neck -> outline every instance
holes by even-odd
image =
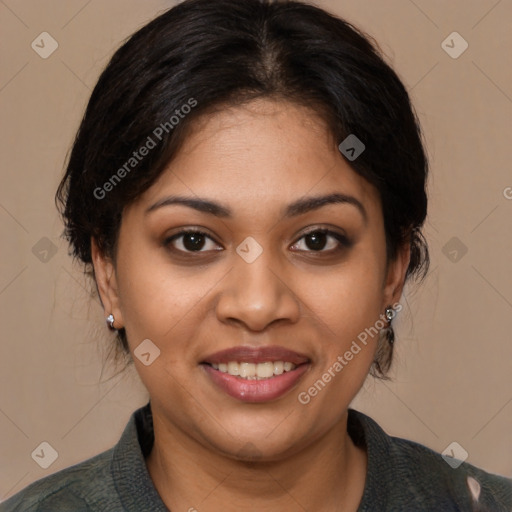
[[[311,510],[336,511],[356,511],[363,495],[367,464],[366,451],[354,445],[347,431],[347,411],[333,428],[308,446],[283,459],[268,461],[239,461],[218,453],[203,445],[186,433],[173,426],[166,426],[159,419],[154,417],[155,444],[146,461],[148,471],[159,494],[169,510],[199,510],[207,512],[249,510],[272,511],[278,510],[297,511]]]

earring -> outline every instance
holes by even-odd
[[[385,313],[386,319],[388,320],[389,324],[394,317],[395,315],[394,309],[390,306],[388,306],[385,311]]]
[[[115,320],[113,314],[109,314],[106,320],[107,326],[108,324],[109,329],[114,330],[115,330],[114,326],[114,322]]]
[[[391,345],[393,344],[395,340],[395,336],[393,328],[391,324],[391,322],[394,317],[396,313],[392,307],[388,306],[385,311],[385,316],[388,322],[388,326],[385,330],[385,336],[389,344]]]

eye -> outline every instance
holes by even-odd
[[[317,228],[304,234],[292,247],[293,248],[300,251],[325,252],[335,252],[351,246],[351,243],[345,235],[325,228]],[[303,248],[297,247],[301,245],[300,240],[305,240],[301,247]],[[304,249],[304,245],[307,247]]]
[[[298,251],[327,253],[340,251],[344,248],[349,248],[351,244],[350,240],[343,234],[324,228],[316,228],[304,234],[291,248]],[[213,250],[221,250],[216,242],[206,233],[197,229],[187,229],[182,231],[167,238],[164,242],[165,248],[171,246],[174,251],[182,253],[205,252]],[[305,242],[301,243],[302,239]]]
[[[168,238],[164,242],[164,246],[168,247],[168,246],[173,245],[175,250],[179,252],[205,252],[209,250],[218,250],[214,248],[219,246],[215,242],[210,236],[203,232],[196,229],[187,229],[189,230],[184,230]]]

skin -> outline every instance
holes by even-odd
[[[399,302],[409,261],[409,245],[403,245],[394,261],[386,262],[383,215],[378,191],[350,168],[321,119],[308,109],[282,101],[265,99],[219,112],[198,121],[177,155],[155,184],[124,210],[115,262],[100,252],[92,238],[93,264],[105,315],[114,314],[116,328],[125,327],[131,352],[147,337],[160,348],[160,356],[148,367],[134,357],[135,366],[151,397],[156,442],[146,462],[150,476],[167,507],[173,510],[228,511],[243,510],[275,511],[334,510],[355,511],[363,495],[367,464],[366,451],[354,445],[346,429],[348,407],[364,382],[374,358],[378,337],[373,338],[306,406],[297,401],[299,392],[308,390],[366,328],[374,325],[387,306]],[[311,360],[311,366],[292,390],[276,400],[257,404],[238,401],[217,388],[199,365],[209,354],[238,345],[280,345],[307,355]],[[353,196],[364,205],[366,220],[356,207],[348,203],[330,204],[291,218],[281,218],[286,205],[304,197],[335,193]],[[222,218],[181,205],[164,206],[145,215],[147,208],[170,194],[211,199],[232,210],[232,218]],[[165,246],[164,240],[190,226],[208,233],[200,252],[190,250],[190,240],[183,236]],[[346,248],[330,235],[316,247],[303,232],[324,227],[345,235],[354,243]],[[245,261],[234,250],[249,235],[263,247],[263,252],[252,264]]]

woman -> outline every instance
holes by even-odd
[[[133,414],[118,444],[104,453],[34,483],[1,505],[0,510],[217,511],[246,510],[291,511],[512,510],[512,481],[465,463],[448,465],[441,455],[417,443],[390,437],[369,417],[348,407],[369,373],[384,379],[392,361],[394,334],[392,325],[406,280],[426,275],[429,253],[421,231],[428,210],[425,188],[428,167],[419,128],[405,88],[368,39],[349,24],[317,8],[296,2],[273,3],[255,0],[186,0],[143,27],[116,52],[94,89],[57,194],[73,254],[92,272],[109,327],[117,332],[120,349],[130,353],[151,401]]]

